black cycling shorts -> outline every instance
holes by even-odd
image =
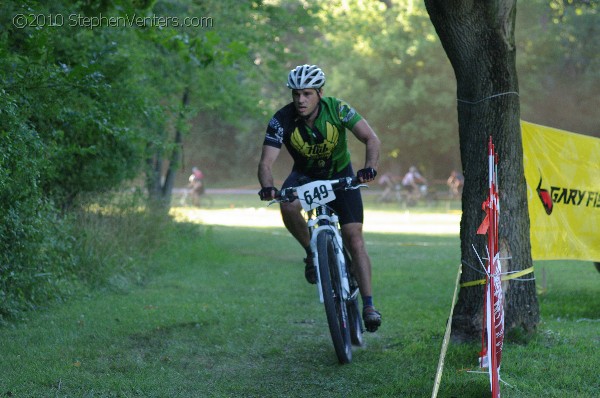
[[[335,192],[336,199],[328,204],[338,214],[340,225],[352,223],[363,223],[364,215],[362,197],[359,189],[345,191],[341,190]],[[305,184],[316,179],[309,177],[297,171],[293,170],[283,183],[282,189]],[[330,179],[338,179],[344,177],[352,177],[354,175],[351,164],[342,171],[333,175]]]

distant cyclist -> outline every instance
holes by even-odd
[[[452,170],[450,175],[447,180],[447,184],[449,188],[449,193],[451,198],[456,199],[461,197],[462,190],[464,183],[464,177],[462,173],[455,171],[457,170]]]
[[[204,174],[199,168],[194,166],[192,169],[192,173],[188,179],[188,187],[192,194],[192,200],[194,206],[200,206],[200,196],[204,194],[205,190],[204,181]]]
[[[294,165],[282,188],[301,185],[306,180],[335,179],[354,175],[347,143],[347,130],[351,131],[356,138],[366,145],[365,166],[356,173],[361,182],[369,182],[375,178],[379,156],[380,140],[367,122],[348,104],[334,97],[323,97],[323,87],[325,83],[325,75],[317,65],[301,65],[289,72],[287,85],[292,91],[292,102],[277,111],[270,121],[267,128],[258,169],[258,178],[262,188],[259,192],[260,200],[271,200],[276,192],[272,171],[272,167],[284,144],[294,160]],[[365,245],[363,234],[363,205],[360,190],[336,192],[336,199],[329,204],[338,214],[344,239],[356,267],[354,273],[358,281],[363,303],[363,317],[366,329],[372,333],[381,325],[381,316],[373,304],[371,285],[371,263]],[[313,264],[309,232],[298,200],[290,203],[281,203],[281,213],[285,226],[306,251],[305,266],[305,276],[308,282],[314,284],[317,280],[316,270]]]
[[[418,200],[421,196],[425,194],[427,190],[427,181],[419,172],[415,166],[411,166],[408,171],[404,176],[402,180],[402,184],[404,188],[409,194],[409,198],[414,201]]]

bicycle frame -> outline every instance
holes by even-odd
[[[313,261],[316,268],[317,277],[320,278],[320,272],[317,245],[317,241],[318,235],[327,230],[334,233],[336,245],[336,255],[338,260],[339,274],[342,280],[342,297],[345,302],[356,297],[357,292],[351,292],[348,273],[349,271],[346,266],[346,259],[344,253],[344,247],[343,240],[339,226],[339,219],[337,215],[326,203],[328,201],[316,201],[309,192],[305,197],[296,199],[310,204],[307,208],[303,203],[303,207],[307,213],[307,224],[311,238],[310,245],[313,256]],[[351,177],[346,177],[338,180],[320,181],[316,181],[315,184],[324,183],[329,184],[329,190],[334,191],[332,184],[341,183],[345,183],[346,189],[357,189],[366,185],[356,184],[356,179]],[[327,196],[327,190],[326,186],[322,185],[315,189],[315,197],[322,195]],[[322,289],[320,281],[317,284],[320,302],[324,302]],[[299,187],[287,188],[295,194]],[[272,203],[283,200],[280,198],[279,200],[275,199]],[[287,197],[284,201],[289,201],[291,197]],[[282,195],[289,195],[289,191]]]

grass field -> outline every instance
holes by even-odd
[[[366,238],[374,266],[374,298],[383,315],[383,325],[377,333],[366,335],[366,347],[355,350],[352,365],[338,365],[329,335],[324,312],[314,287],[304,282],[301,250],[280,226],[244,226],[206,225],[181,211],[178,222],[164,227],[165,242],[142,264],[147,271],[137,279],[108,286],[71,301],[32,313],[28,319],[0,329],[0,396],[25,397],[430,397],[432,390],[460,258],[458,234],[449,231],[439,234],[366,232]],[[503,397],[600,397],[600,355],[600,275],[589,262],[543,262],[535,264],[542,318],[537,334],[531,338],[515,335],[505,341],[501,372]],[[489,397],[488,376],[476,372],[479,343],[450,345],[438,397]],[[253,207],[262,215],[262,204],[251,198],[215,200],[214,209],[192,210],[198,212]],[[454,213],[439,209],[440,216]],[[410,214],[426,214],[425,209]],[[396,210],[377,207],[377,211]]]

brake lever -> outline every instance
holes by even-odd
[[[268,203],[267,207],[275,203],[289,202],[290,203],[296,200],[298,198],[293,194],[295,193],[287,188],[278,192],[279,196]]]
[[[352,186],[347,186],[345,189],[346,191],[351,190],[355,190],[361,188],[368,188],[370,187],[366,184],[358,184],[360,185]]]

